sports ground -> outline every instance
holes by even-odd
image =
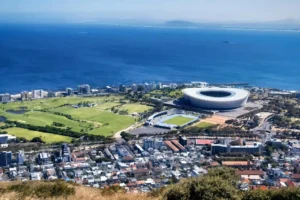
[[[55,128],[69,129],[75,132],[106,136],[110,136],[117,132],[126,128],[136,123],[137,119],[130,114],[135,113],[141,113],[149,110],[153,107],[147,105],[143,105],[138,103],[127,103],[122,100],[122,103],[120,103],[123,96],[107,96],[103,97],[74,97],[52,98],[18,102],[13,102],[5,104],[0,104],[0,116],[5,117],[7,120],[20,122],[36,126],[56,126],[53,124],[59,123],[64,125],[61,127],[57,127]],[[23,137],[27,136],[29,139],[38,134],[31,131],[19,129],[5,129],[3,130],[19,137]],[[69,141],[73,138],[53,137],[59,135],[38,132],[40,135],[47,134],[48,137],[42,137],[49,142],[65,141]],[[96,105],[92,107],[84,107],[76,108],[72,106],[82,102],[88,102]],[[8,112],[9,110],[15,111],[26,110],[20,113]],[[125,111],[129,114],[119,114],[119,111]],[[116,108],[117,112],[112,112],[112,107]],[[65,115],[68,115],[72,117],[68,119]]]
[[[71,142],[72,138],[70,137],[53,134],[40,132],[38,131],[33,131],[21,128],[16,128],[10,128],[5,130],[9,133],[7,134],[13,135],[17,137],[22,137],[28,140],[32,140],[35,137],[40,137],[43,141],[47,143],[60,142]]]
[[[193,118],[181,116],[176,116],[174,117],[173,117],[163,122],[163,123],[167,124],[171,124],[179,126],[182,126],[195,119]]]

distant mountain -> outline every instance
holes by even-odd
[[[263,22],[261,23],[268,24],[278,24],[293,25],[300,25],[300,20],[289,18],[287,19],[278,20],[274,21],[269,21]]]
[[[162,24],[162,26],[173,27],[187,28],[191,27],[202,28],[231,28],[252,29],[265,29],[286,30],[300,30],[300,20],[292,19],[285,19],[281,20],[274,21],[256,22],[214,22],[208,23],[210,22],[201,23],[179,20],[168,21]]]
[[[173,21],[168,21],[163,24],[164,26],[175,27],[198,27],[200,24],[192,22],[187,21],[175,20]]]

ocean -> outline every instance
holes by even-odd
[[[88,83],[93,87],[146,82],[178,82],[205,81],[209,83],[232,83],[245,82],[255,86],[295,90],[300,90],[300,32],[240,30],[176,28],[117,26],[76,24],[54,25],[16,25],[1,24],[0,29],[0,93],[18,93],[23,90],[42,89],[54,90],[69,87],[75,87],[79,84]]]

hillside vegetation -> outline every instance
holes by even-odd
[[[133,200],[142,200],[159,199],[157,198],[150,197],[145,194],[136,194],[126,193],[118,187],[107,189],[100,189],[87,187],[71,183],[67,183],[59,180],[53,181],[39,181],[17,182],[0,182],[0,200],[4,199],[7,200],[24,200],[22,199],[31,200],[45,199],[58,200],[63,200],[67,199],[74,200]]]
[[[235,174],[235,170],[228,168],[216,168],[209,170],[209,173],[201,177],[194,178],[190,179],[186,179],[177,184],[170,186],[163,191],[161,196],[159,195],[160,199],[167,200],[179,200],[177,199],[186,200],[223,200],[227,199],[234,200],[300,200],[300,188],[284,188],[280,189],[258,190],[241,191],[237,189],[239,178]]]
[[[239,180],[235,173],[234,169],[224,168],[217,168],[215,169],[211,169],[208,174],[201,177],[183,180],[176,184],[171,185],[165,188],[162,188],[155,190],[148,194],[136,193],[128,193],[122,188],[117,186],[113,186],[109,188],[100,189],[82,186],[72,183],[67,183],[61,180],[49,181],[10,182],[4,182],[0,183],[0,199],[6,199],[10,200],[19,199],[26,199],[30,200],[37,199],[64,199],[81,200],[85,199],[102,200],[156,200],[238,200],[300,200],[300,187],[263,190],[259,190],[241,191],[236,188]]]

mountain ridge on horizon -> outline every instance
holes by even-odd
[[[195,22],[184,20],[173,20],[165,21],[162,25],[161,23],[162,26],[173,27],[180,27],[191,28],[193,27],[198,28],[205,27],[226,28],[252,28],[281,29],[300,29],[300,20],[291,18],[287,19],[277,20],[272,21],[254,22]]]

